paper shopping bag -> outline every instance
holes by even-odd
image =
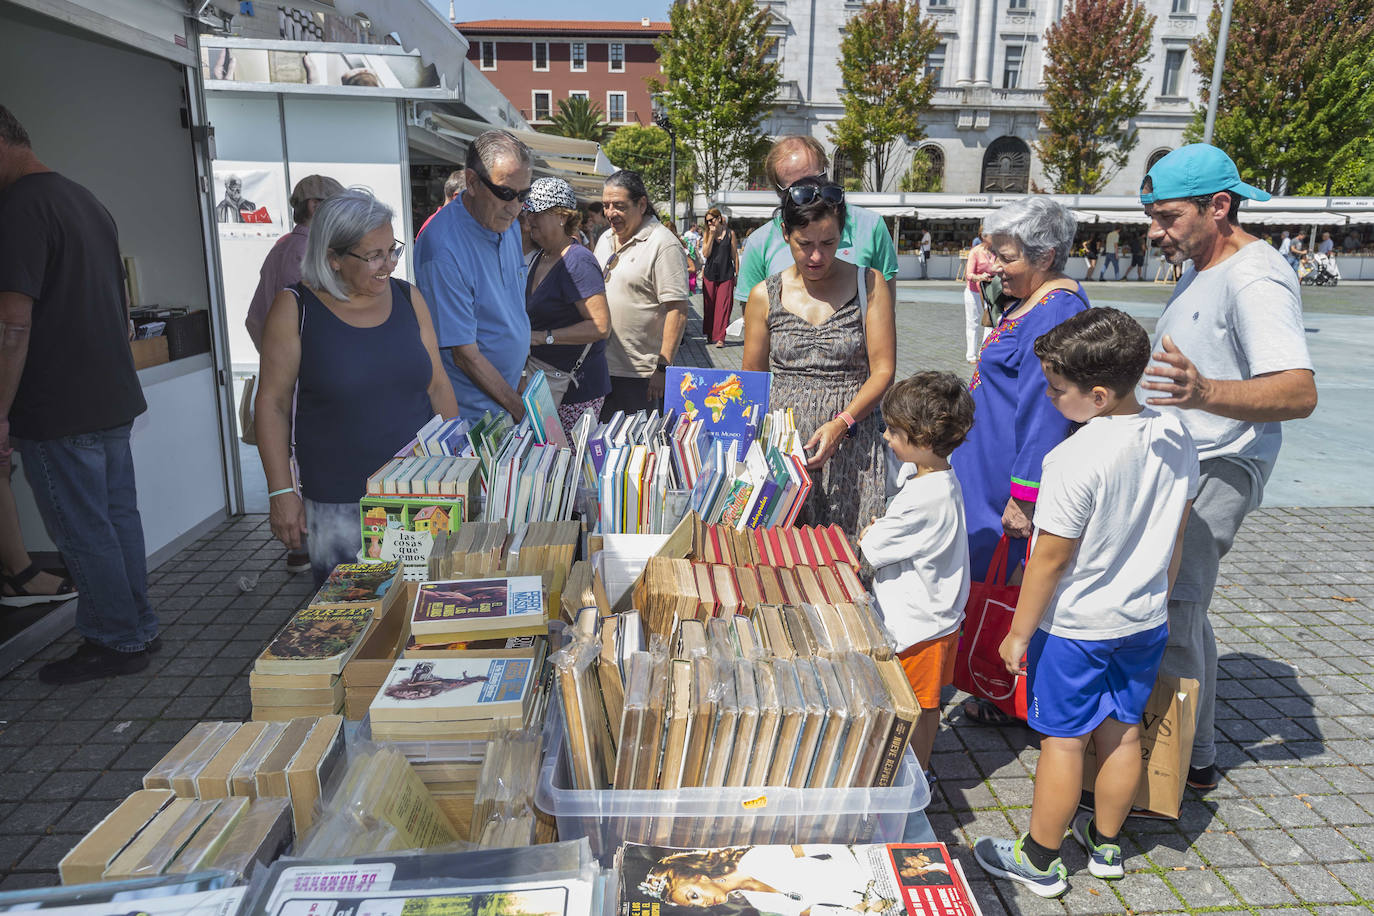
[[[1191,757],[1196,724],[1198,680],[1159,673],[1142,716],[1141,749],[1143,771],[1133,807],[1150,815],[1171,818],[1178,817]],[[1097,761],[1093,745],[1089,742],[1084,769],[1084,788],[1092,791],[1096,777]]]
[[[1014,675],[1008,672],[1000,657],[999,648],[1011,627],[1021,586],[1006,585],[1009,538],[1004,535],[997,546],[984,581],[971,584],[956,660],[954,683],[957,688],[992,702],[1004,712],[1023,720],[1027,718],[1026,684],[1024,675]]]

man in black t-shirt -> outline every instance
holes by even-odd
[[[128,318],[116,226],[110,214],[87,189],[48,169],[35,156],[23,126],[0,105],[0,451],[8,453],[12,437],[47,528],[61,552],[80,594],[75,623],[84,640],[73,655],[40,668],[39,679],[52,684],[73,683],[131,673],[146,668],[158,644],[159,622],[148,601],[145,547],[136,494],[130,439],[132,421],[147,408],[128,344]]]

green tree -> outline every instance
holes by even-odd
[[[602,147],[607,157],[618,168],[631,169],[640,173],[652,198],[661,201],[667,199],[670,176],[670,139],[665,130],[653,125],[645,126],[630,124],[617,129]],[[677,182],[679,198],[690,198],[695,172],[692,159],[679,141]]]
[[[1229,153],[1244,178],[1272,192],[1292,192],[1304,187],[1323,189],[1348,170],[1374,134],[1374,7],[1366,0],[1235,0],[1233,9],[1213,143]],[[1214,6],[1207,31],[1193,42],[1195,65],[1202,79],[1201,102],[1185,139],[1201,140],[1220,19],[1220,6]]]
[[[670,9],[671,32],[656,41],[663,81],[648,80],[652,92],[659,93],[678,137],[680,159],[686,145],[704,189],[711,194],[731,180],[748,178],[749,164],[761,139],[760,125],[778,91],[778,64],[765,60],[772,41],[766,34],[770,15],[751,0],[677,0]]]
[[[552,115],[549,132],[565,137],[600,142],[604,140],[608,132],[608,126],[604,119],[602,109],[583,95],[558,100],[556,112]]]
[[[934,75],[925,73],[925,61],[940,41],[934,22],[921,17],[917,0],[869,0],[846,24],[841,45],[840,65],[844,114],[830,129],[830,137],[864,173],[866,187],[879,192],[886,189],[902,139],[912,144],[925,137],[919,118],[930,106],[935,88]]]
[[[1047,30],[1045,50],[1047,61],[1044,77],[1047,130],[1034,146],[1053,189],[1059,193],[1097,193],[1124,165],[1139,139],[1132,121],[1145,108],[1148,80],[1141,66],[1148,60],[1155,20],[1138,0],[1075,0],[1062,19]]]
[[[939,192],[943,190],[943,177],[938,164],[931,156],[928,148],[920,148],[914,152],[908,169],[901,179],[898,189],[904,192]]]

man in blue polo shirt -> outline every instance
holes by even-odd
[[[489,130],[473,140],[468,149],[465,172],[466,188],[454,205],[442,207],[416,242],[416,282],[433,311],[437,337],[462,417],[477,418],[486,410],[508,412],[517,422],[525,411],[517,389],[529,351],[530,325],[525,309],[526,269],[517,219],[532,182],[530,149],[506,130]]]
[[[895,303],[895,281],[898,263],[892,239],[882,218],[870,210],[849,203],[846,207],[846,219],[836,256],[855,265],[879,270],[888,281],[890,293]],[[743,305],[753,288],[769,276],[791,266],[794,260],[781,231],[780,217],[775,215],[771,220],[752,232],[747,239],[740,256],[735,299]],[[826,175],[829,160],[819,142],[808,135],[786,135],[776,140],[765,160],[765,174],[780,196],[800,179]]]

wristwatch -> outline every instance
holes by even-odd
[[[554,332],[551,330],[549,330],[546,335],[545,340],[545,345],[552,345],[555,343]]]
[[[669,362],[665,357],[660,354],[657,358],[657,360],[655,372],[665,372],[667,367],[669,366]]]

